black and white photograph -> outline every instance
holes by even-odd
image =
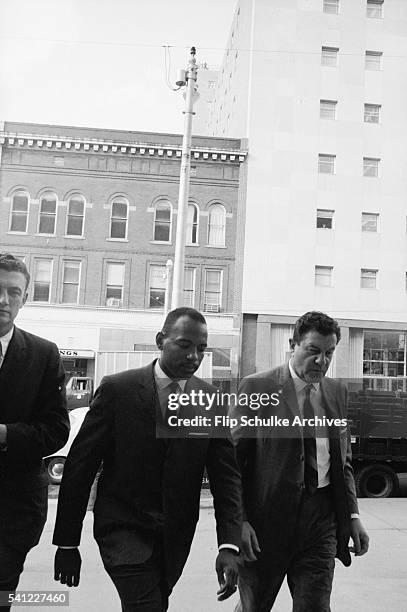
[[[407,602],[407,0],[16,0],[0,0],[0,610],[48,610],[54,606],[77,612],[406,612]]]

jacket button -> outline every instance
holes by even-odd
[[[302,453],[300,456],[299,454],[299,459],[300,461],[304,461],[304,456]]]

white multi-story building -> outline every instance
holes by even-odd
[[[210,134],[226,137],[247,137],[249,144],[243,288],[242,374],[276,365],[285,358],[294,320],[308,309],[327,311],[340,322],[343,336],[332,369],[335,376],[372,379],[367,383],[376,388],[402,389],[406,387],[407,283],[407,2],[403,0],[240,0],[237,6],[212,108]]]

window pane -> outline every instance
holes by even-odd
[[[155,289],[151,288],[150,291],[150,298],[149,307],[152,308],[164,308],[165,304],[165,290]]]
[[[370,51],[366,51],[365,58],[365,69],[370,70],[380,70],[381,68],[381,61],[382,53],[380,52]]]
[[[317,228],[332,229],[333,225],[333,217],[334,211],[328,210],[318,209],[317,212]]]
[[[364,122],[373,123],[379,123],[380,105],[366,104],[364,106]]]
[[[171,206],[167,203],[159,203],[156,207],[155,211],[154,230],[154,240],[160,241],[164,241],[168,242],[170,240],[171,220]]]
[[[127,219],[127,204],[119,202],[115,201],[117,202],[113,202],[112,209],[112,216],[116,218]]]
[[[69,283],[79,283],[79,278],[80,262],[64,262],[64,282]]]
[[[82,236],[83,230],[83,219],[82,217],[78,217],[74,216],[76,217],[68,217],[67,231],[67,235],[72,236]]]
[[[334,120],[336,117],[336,106],[337,102],[335,101],[324,100],[320,100],[320,118]]]
[[[323,11],[326,13],[336,14],[338,13],[339,5],[339,0],[323,0]]]
[[[376,288],[377,271],[375,270],[362,269],[361,272],[361,288]]]
[[[62,299],[62,303],[72,304],[76,304],[78,299],[78,285],[74,284],[64,284],[63,286]]]
[[[56,197],[52,194],[42,197],[40,204],[39,225],[38,232],[46,234],[55,234],[56,207]]]
[[[226,212],[223,206],[217,204],[210,207],[209,214],[208,237],[208,244],[211,246],[225,246],[225,232]]]
[[[327,287],[332,285],[332,267],[322,266],[315,266],[315,286],[322,286]]]
[[[321,64],[325,66],[336,67],[337,63],[338,48],[324,47],[322,47],[321,56]]]
[[[318,167],[319,173],[334,174],[334,170],[335,156],[327,155],[321,155],[323,154],[319,155],[319,163]]]
[[[378,159],[367,158],[363,158],[363,174],[364,176],[373,177],[378,177],[378,173],[379,161]]]
[[[188,204],[187,217],[187,236],[186,240],[187,244],[196,244],[197,242],[198,215],[198,211],[197,207],[193,204]]]
[[[166,273],[166,266],[150,266],[150,279],[149,302],[149,308],[163,308],[165,304]]]
[[[383,0],[367,0],[366,13],[367,17],[372,18],[381,18],[382,16],[382,12]]]
[[[12,216],[10,231],[21,232],[26,232],[27,228],[27,219],[28,215],[25,213],[13,213]]]
[[[125,238],[126,236],[127,221],[120,220],[112,219],[111,222],[111,238]]]
[[[18,193],[13,196],[13,212],[19,211],[20,212],[28,212],[28,196],[22,193]]]
[[[377,232],[378,220],[378,214],[362,213],[362,231],[373,232]]]
[[[42,301],[47,302],[49,301],[50,293],[51,276],[52,262],[51,260],[35,260],[34,278],[34,282],[33,301]]]
[[[122,285],[124,277],[124,264],[120,263],[107,263],[107,285]]]
[[[80,196],[74,196],[70,198],[68,206],[67,234],[71,236],[82,236],[83,232],[84,208],[84,199]]]

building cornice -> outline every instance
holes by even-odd
[[[66,151],[91,153],[114,154],[130,156],[138,156],[148,158],[154,157],[170,159],[182,157],[182,146],[145,143],[141,142],[135,143],[88,138],[71,137],[63,137],[25,133],[0,132],[0,145],[16,148],[25,148],[41,150],[48,150],[58,153],[62,153]],[[191,161],[199,160],[207,162],[215,161],[240,163],[244,162],[248,151],[239,149],[234,150],[228,149],[193,146],[191,150]]]

